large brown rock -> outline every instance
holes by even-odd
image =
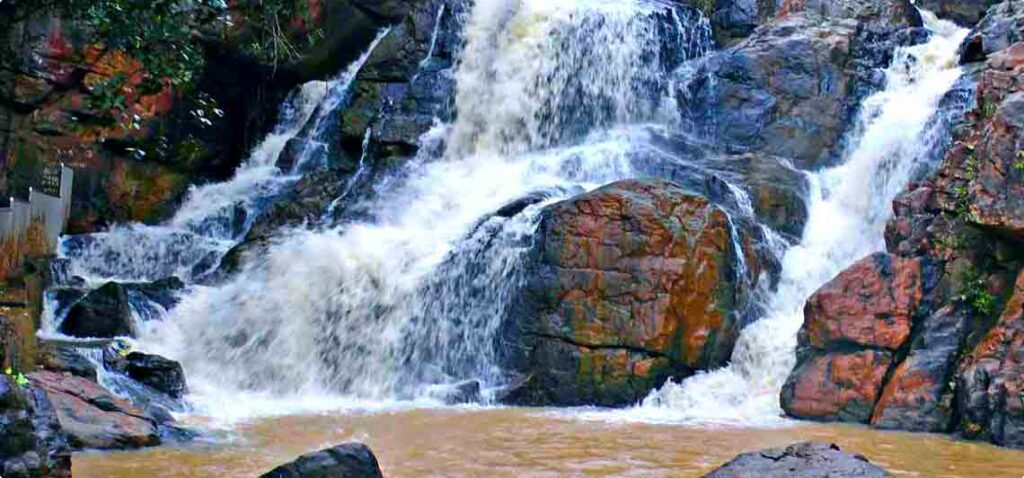
[[[519,317],[517,346],[522,348],[516,367],[530,378],[509,400],[521,403],[594,404],[614,405],[631,403],[668,378],[724,365],[731,353],[740,325],[738,318],[745,286],[738,279],[740,254],[732,239],[734,231],[727,213],[702,196],[691,194],[671,183],[654,179],[619,182],[548,208],[540,227],[537,256],[540,260],[530,288],[533,308]]]
[[[782,390],[782,407],[792,416],[813,420],[869,422],[885,376],[894,361],[894,356],[910,336],[913,316],[919,307],[922,295],[921,267],[918,261],[877,253],[857,263],[821,289],[810,298],[805,308],[805,323],[799,334],[798,364]]]
[[[46,371],[29,374],[30,382],[44,391],[52,404],[61,428],[67,433],[72,446],[79,448],[113,449],[155,446],[161,443],[156,420],[149,414],[125,401],[114,396],[97,384],[84,378]]]

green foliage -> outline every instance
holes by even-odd
[[[990,119],[994,117],[998,109],[999,105],[993,101],[986,99],[981,103],[981,114],[984,119]]]
[[[1020,151],[1017,156],[1017,158],[1014,164],[1014,170],[1020,173],[1024,174],[1024,151]]]
[[[996,310],[996,297],[989,293],[986,281],[983,275],[973,267],[964,271],[961,278],[962,282],[962,293],[959,299],[968,305],[976,315],[987,317],[991,316]]]

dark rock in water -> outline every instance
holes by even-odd
[[[872,464],[863,456],[842,452],[837,445],[821,442],[803,442],[784,448],[776,448],[743,454],[709,474],[704,478],[745,478],[749,477],[768,478],[822,478],[826,477],[859,478],[885,478],[893,476],[881,468]]]
[[[359,443],[348,443],[324,450],[304,455],[293,462],[280,466],[259,478],[383,478],[378,462],[371,450],[366,445]]]
[[[61,431],[48,398],[42,391],[28,387],[21,387],[13,382],[8,376],[0,375],[0,476],[8,477],[39,478],[71,478],[71,457],[65,434]]]
[[[479,403],[482,399],[480,382],[475,380],[471,380],[454,385],[446,399],[446,403],[454,405],[459,404]]]
[[[134,336],[135,328],[127,291],[123,285],[111,282],[91,292],[73,306],[68,313],[67,317],[59,328],[60,332],[70,336],[82,338],[112,338],[120,336]]]
[[[41,364],[45,369],[60,372],[67,372],[73,375],[95,381],[97,380],[97,373],[96,366],[77,351],[74,347],[65,345],[52,345],[43,347],[40,354],[40,360]]]
[[[187,391],[187,387],[183,369],[180,363],[155,355],[149,355],[132,351],[127,357],[126,374],[133,379],[175,398],[181,398]]]
[[[146,412],[115,396],[94,382],[79,377],[44,371],[30,374],[29,378],[33,386],[44,392],[52,406],[61,429],[68,435],[70,444],[77,448],[118,449],[154,446],[161,444],[156,419]]]
[[[669,378],[687,377],[695,371],[723,366],[731,354],[742,321],[746,295],[760,277],[758,254],[744,245],[737,250],[728,213],[705,198],[661,179],[622,181],[549,207],[544,213],[533,254],[536,263],[529,275],[524,305],[507,324],[501,338],[509,352],[510,369],[527,378],[522,385],[507,393],[507,402],[534,405],[630,405]],[[739,271],[738,255],[747,257],[748,270]]]

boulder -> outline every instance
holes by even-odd
[[[70,444],[77,448],[115,449],[132,448],[159,445],[161,441],[156,421],[151,415],[123,400],[114,396],[96,383],[83,378],[46,371],[29,374],[32,385],[42,390],[52,404],[60,427],[68,435]]]
[[[264,474],[259,478],[382,478],[383,476],[376,458],[370,449],[366,445],[359,443],[348,443],[320,451],[303,455],[293,462],[278,467]]]
[[[126,356],[127,363],[124,371],[129,377],[154,389],[164,393],[174,398],[181,398],[187,392],[187,388],[183,368],[180,363],[155,355],[149,355],[137,352],[132,352]]]
[[[66,437],[60,428],[51,405],[45,393],[32,387],[21,387],[5,375],[0,375],[0,476],[15,478],[71,478],[71,456]]]
[[[726,44],[749,35],[759,26],[766,24],[778,18],[799,14],[832,19],[849,19],[889,26],[920,26],[921,19],[909,0],[801,0],[797,1],[785,0],[717,0],[714,4],[714,11],[709,13],[718,38],[721,42]]]
[[[809,478],[834,477],[855,478],[884,478],[893,476],[881,468],[872,464],[863,456],[843,452],[837,445],[823,442],[805,442],[795,444],[785,448],[776,448],[743,454],[709,474],[705,478]]]
[[[536,263],[531,270],[522,310],[515,312],[502,337],[510,352],[510,368],[528,377],[518,389],[511,391],[505,399],[512,403],[576,405],[581,404],[620,405],[633,403],[665,380],[724,365],[729,358],[741,325],[746,288],[757,274],[742,268],[739,260],[750,251],[737,249],[728,213],[708,200],[661,179],[623,181],[557,204],[545,209],[532,255]]]
[[[799,418],[829,421],[847,421],[867,423],[870,419],[882,385],[896,353],[910,337],[913,317],[919,307],[923,292],[921,265],[917,260],[901,258],[878,253],[859,262],[827,284],[809,299],[805,308],[805,321],[798,338],[798,363],[782,390],[782,405],[787,414]]]
[[[127,290],[123,285],[111,282],[91,292],[78,302],[70,309],[66,318],[60,326],[59,331],[70,336],[82,338],[112,338],[122,336],[134,336],[135,328]]]

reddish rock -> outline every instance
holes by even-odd
[[[156,421],[142,410],[121,399],[114,396],[97,384],[84,378],[47,371],[32,373],[29,378],[34,385],[44,390],[55,410],[60,427],[68,434],[71,443],[74,447],[103,449],[130,448],[160,445]]]
[[[589,403],[612,404],[632,403],[670,375],[725,365],[739,331],[735,314],[742,301],[736,273],[738,255],[732,240],[732,228],[727,213],[707,200],[663,180],[636,180],[617,183],[550,207],[541,225],[540,268],[532,290],[538,304],[520,323],[528,337],[542,337],[523,360],[523,369],[541,383],[523,403]]]
[[[922,320],[921,329],[914,339],[907,356],[892,373],[878,402],[870,423],[880,428],[930,432],[943,432],[949,429],[953,408],[952,378],[955,372],[959,349],[969,329],[968,325],[972,319],[970,315],[953,306],[949,306]]]
[[[905,342],[910,333],[912,316],[920,303],[922,295],[921,265],[917,260],[899,258],[885,254],[877,254],[862,260],[847,270],[812,296],[805,306],[805,323],[801,333],[801,343],[819,349],[825,349],[844,344],[853,344],[858,346],[896,350]]]
[[[960,430],[966,437],[987,439],[1001,445],[1024,447],[1024,271],[1018,277],[1013,296],[996,325],[961,363],[957,379],[957,392],[961,417]]]
[[[814,354],[801,362],[790,377],[782,391],[782,406],[788,415],[798,418],[825,421],[842,421],[868,423],[884,376],[892,362],[892,353],[875,350],[863,350],[858,352],[842,353]]]

